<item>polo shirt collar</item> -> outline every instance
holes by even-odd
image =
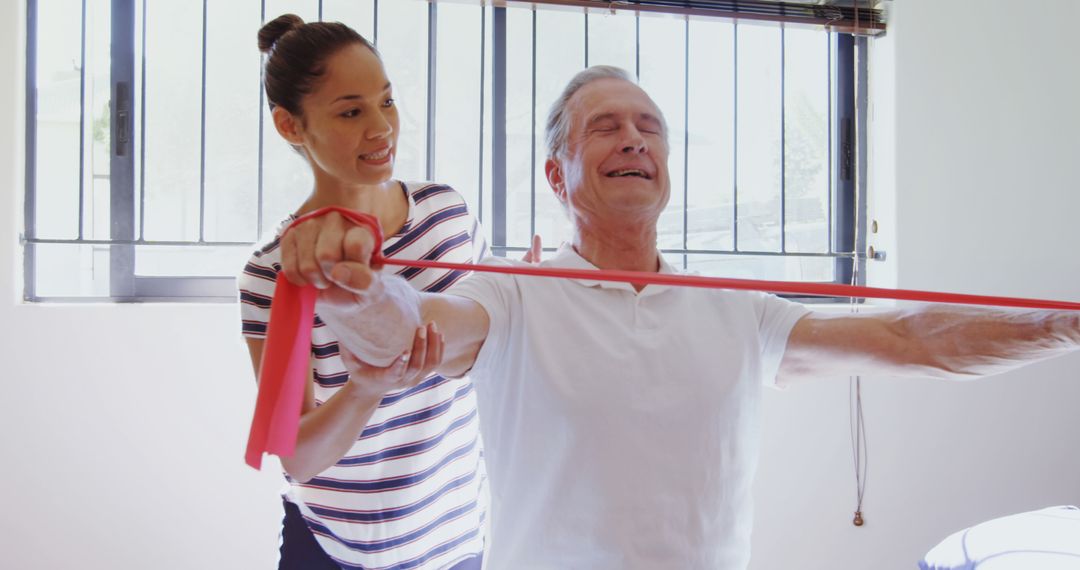
[[[599,270],[596,266],[579,255],[570,243],[564,242],[548,263],[556,267],[574,269]],[[610,289],[623,289],[643,296],[656,294],[670,288],[670,286],[653,284],[647,285],[639,294],[630,283],[585,279],[568,279],[583,286]],[[665,260],[663,254],[659,254],[659,274],[675,274],[679,272]]]

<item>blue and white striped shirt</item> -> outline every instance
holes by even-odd
[[[322,548],[345,569],[438,569],[481,555],[484,545],[483,524],[487,508],[486,486],[473,383],[467,378],[451,379],[434,374],[413,388],[387,394],[350,450],[337,463],[306,483],[288,479],[285,499],[297,505]],[[410,204],[407,221],[398,233],[385,239],[382,252],[388,257],[466,262],[479,261],[486,253],[486,244],[462,197],[449,186],[426,183],[401,184]],[[244,336],[263,340],[280,263],[280,244],[276,238],[251,256],[239,281]],[[326,402],[348,380],[335,337],[316,314],[312,339],[315,404]],[[397,272],[419,290],[440,292],[468,275],[464,272],[428,269],[403,268]]]

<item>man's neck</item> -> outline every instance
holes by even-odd
[[[598,268],[634,271],[655,272],[659,271],[659,252],[656,245],[656,232],[655,223],[636,228],[632,227],[621,227],[612,231],[592,230],[578,226],[573,239],[573,247],[578,254]]]

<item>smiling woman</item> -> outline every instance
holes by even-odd
[[[316,314],[311,344],[311,358],[295,453],[281,459],[289,485],[286,491],[279,569],[356,568],[386,567],[480,569],[484,537],[482,525],[487,505],[473,388],[469,378],[449,379],[431,372],[441,360],[444,339],[435,327],[423,325],[410,332],[412,347],[400,355],[391,355],[385,369],[362,364],[340,350],[338,340]],[[265,53],[264,86],[276,131],[308,162],[315,182],[310,195],[280,227],[284,228],[298,216],[326,206],[339,206],[376,215],[387,234],[383,256],[463,262],[477,262],[487,249],[461,195],[448,186],[430,183],[407,183],[392,179],[400,127],[390,79],[374,46],[344,23],[308,23],[289,13],[266,24],[259,33],[259,49]],[[267,325],[281,263],[281,240],[295,240],[298,232],[279,235],[252,255],[239,282],[244,333],[257,376],[262,367]],[[400,287],[441,291],[466,275],[463,271],[401,271]]]

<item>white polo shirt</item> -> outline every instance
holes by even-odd
[[[493,494],[491,547],[487,559],[490,569],[590,569],[660,568],[741,570],[748,565],[752,522],[751,487],[758,455],[761,383],[773,384],[792,326],[808,311],[800,305],[762,293],[647,285],[639,294],[628,284],[475,273],[448,292],[480,302],[490,317],[490,331],[470,375],[476,383],[486,458]],[[596,269],[567,245],[542,266]],[[489,258],[488,263],[516,264],[520,262]],[[662,259],[661,273],[675,273]]]

